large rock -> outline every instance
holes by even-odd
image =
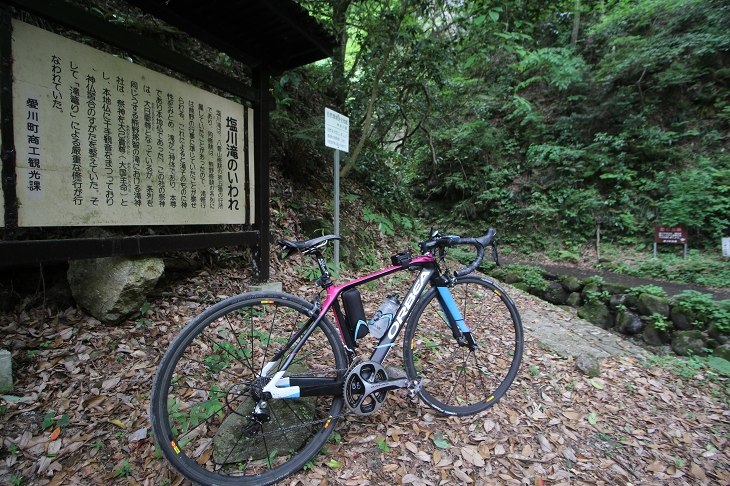
[[[716,340],[719,344],[724,345],[730,343],[730,333],[719,328],[716,322],[710,322],[707,328],[708,335],[712,338]]]
[[[551,303],[556,305],[560,305],[565,304],[568,295],[565,290],[563,286],[559,283],[554,281],[550,281],[546,288],[542,293],[542,298],[547,301]]]
[[[143,304],[148,293],[153,289],[164,270],[163,260],[158,257],[147,256],[134,258],[116,257],[70,261],[67,276],[73,296],[78,304],[97,319],[105,323],[115,324],[138,311]]]
[[[690,330],[688,331],[678,331],[673,334],[671,345],[672,348],[677,355],[684,356],[694,355],[701,356],[706,356],[706,341],[701,331],[697,330]]]
[[[564,289],[569,293],[577,292],[581,290],[582,285],[579,279],[575,277],[566,277],[562,282]]]
[[[642,293],[638,298],[637,307],[641,314],[647,316],[651,316],[654,314],[659,314],[664,317],[669,317],[669,302],[667,298],[659,297],[646,293]]]
[[[609,304],[611,309],[616,309],[620,306],[628,307],[627,303],[628,299],[628,295],[624,293],[616,294],[610,296]]]
[[[590,377],[598,377],[600,374],[600,363],[599,359],[595,356],[587,353],[583,353],[578,356],[575,363],[576,364],[576,368],[584,374]]]
[[[613,324],[611,316],[607,307],[605,304],[597,300],[590,300],[578,309],[578,316],[583,319],[604,329],[610,329]]]
[[[584,300],[591,292],[593,293],[600,294],[600,287],[598,284],[588,281],[588,283],[584,285],[584,286],[581,292],[581,296]]]
[[[644,331],[646,324],[642,321],[638,315],[625,309],[619,309],[616,313],[616,329],[623,334],[632,335],[638,334]]]
[[[674,306],[671,311],[671,321],[673,322],[675,330],[690,330],[695,328],[693,323],[699,319],[695,312],[689,311],[683,309],[679,306]]]
[[[603,283],[601,287],[602,290],[607,291],[611,295],[615,295],[628,293],[629,287],[625,285],[616,283]]]
[[[579,308],[582,302],[581,296],[579,292],[572,292],[568,297],[566,300],[566,305],[567,305],[574,308]]]
[[[653,322],[648,322],[644,330],[642,335],[643,339],[648,345],[653,346],[661,346],[669,343],[671,340],[670,334],[667,331],[656,328]]]
[[[251,422],[247,417],[251,415],[256,404],[249,394],[232,414],[223,421],[213,440],[213,461],[218,464],[225,464],[265,459],[271,455],[279,456],[288,454],[292,451],[298,451],[306,442],[311,435],[311,421],[314,420],[317,407],[317,397],[276,400],[267,400],[272,421],[263,424],[262,428],[264,437],[247,438],[242,434],[243,430]],[[289,368],[291,373],[298,374],[305,372],[309,369],[301,363],[292,363]]]
[[[720,358],[722,358],[728,361],[730,361],[730,344],[725,344],[718,346],[713,352],[713,357]]]

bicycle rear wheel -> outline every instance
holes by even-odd
[[[182,475],[196,484],[215,485],[262,485],[274,483],[299,470],[320,451],[334,427],[343,405],[342,395],[267,400],[270,421],[264,423],[251,418],[262,388],[285,361],[291,348],[264,377],[261,370],[279,349],[307,322],[313,306],[304,300],[280,292],[261,292],[241,295],[217,303],[188,324],[173,342],[161,361],[153,384],[150,415],[157,446],[167,461]],[[291,379],[299,377],[318,377],[342,382],[347,365],[347,356],[330,321],[324,318],[294,358],[285,375]]]
[[[501,288],[489,279],[470,275],[458,279],[456,285],[449,289],[457,306],[476,344],[474,348],[458,344],[454,337],[439,299],[438,288],[431,288],[418,301],[410,318],[405,332],[404,355],[405,368],[409,379],[423,377],[419,394],[422,400],[435,409],[447,415],[470,415],[487,409],[499,400],[512,383],[519,369],[522,356],[524,341],[521,319],[513,302]]]

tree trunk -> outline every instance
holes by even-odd
[[[383,57],[379,65],[373,80],[373,84],[360,139],[346,164],[341,171],[340,175],[343,179],[350,172],[357,162],[360,153],[369,135],[372,118],[378,94],[379,84],[381,78],[385,71],[389,57],[394,47],[400,26],[405,15],[408,10],[409,2],[404,0],[401,4],[401,8],[397,20],[396,24],[390,32],[387,45],[385,47]]]
[[[577,44],[580,26],[580,18],[581,14],[580,9],[580,0],[575,0],[574,13],[574,17],[573,28],[571,36],[571,45],[575,45]]]
[[[347,98],[347,89],[348,85],[345,73],[345,60],[348,37],[347,26],[347,12],[352,0],[341,1],[333,2],[333,8],[332,21],[336,36],[340,45],[333,50],[332,65],[332,89],[335,95],[335,103],[340,112],[345,113],[345,102]]]

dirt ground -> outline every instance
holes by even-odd
[[[510,391],[496,406],[474,417],[446,418],[399,392],[392,392],[382,410],[369,417],[349,416],[340,421],[326,452],[307,469],[285,480],[286,485],[371,484],[455,485],[460,484],[568,485],[573,484],[730,484],[730,409],[727,380],[689,362],[682,366],[661,360],[645,363],[629,356],[603,360],[601,376],[590,379],[576,370],[574,362],[554,354],[533,339],[527,339],[522,368]],[[252,283],[250,275],[233,268],[204,269],[158,288],[147,315],[130,319],[117,326],[104,326],[75,306],[55,313],[36,308],[0,314],[0,339],[13,353],[15,388],[0,399],[0,483],[50,485],[92,484],[167,485],[188,484],[155,454],[148,416],[150,386],[161,356],[182,325],[219,297],[244,292]],[[306,295],[312,284],[297,278],[292,262],[275,266],[276,279],[284,282],[285,290]],[[547,312],[544,302],[524,295],[516,301],[518,308]]]

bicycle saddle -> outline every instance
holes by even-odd
[[[287,250],[286,255],[282,255],[281,259],[288,257],[294,252],[299,251],[305,254],[316,248],[320,247],[330,240],[341,240],[341,237],[336,235],[327,235],[305,241],[279,240],[276,242]]]

